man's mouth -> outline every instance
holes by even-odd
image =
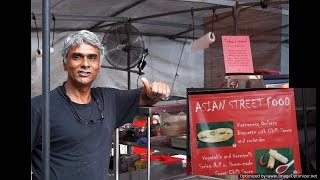
[[[90,76],[91,73],[86,71],[80,71],[77,73],[81,76],[86,77]]]

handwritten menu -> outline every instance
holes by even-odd
[[[225,68],[226,73],[252,73],[254,72],[252,58],[251,49],[249,36],[222,36],[223,54],[224,54]]]
[[[281,89],[269,89],[234,92],[230,91],[226,92],[222,91],[211,93],[206,92],[202,93],[188,95],[191,157],[191,173],[195,175],[229,175],[252,174],[301,174],[301,167],[297,129],[294,96],[293,89],[289,88]],[[279,172],[285,170],[280,166],[291,162],[292,164],[286,171]]]

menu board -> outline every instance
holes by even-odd
[[[226,73],[254,73],[253,66],[251,50],[250,41],[249,36],[222,36],[222,40],[225,68]]]
[[[197,93],[193,93],[188,88],[188,122],[190,127],[189,136],[191,163],[190,161],[191,174],[196,175],[217,175],[270,174],[282,175],[289,174],[301,174],[301,165],[297,130],[295,106],[293,89],[289,88],[283,88],[279,89],[262,89],[205,91],[197,90]],[[287,169],[281,165],[288,165]]]

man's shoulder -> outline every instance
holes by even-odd
[[[116,88],[108,87],[95,87],[91,89],[94,91],[91,91],[101,97],[108,98],[114,98],[118,100],[123,97],[126,98],[136,96],[140,95],[139,94],[139,90],[137,89],[125,90]]]
[[[32,102],[36,102],[41,101],[43,94],[38,94],[40,95],[37,95],[31,98],[31,100]],[[50,98],[56,96],[57,92],[57,88],[54,89],[50,91],[49,92]]]
[[[94,87],[91,89],[95,92],[99,93],[110,92],[120,90],[116,88],[106,87]]]
[[[102,87],[98,86],[96,87],[92,87],[93,90],[98,90],[99,89],[100,90],[104,90],[115,89],[117,88],[107,87]]]
[[[31,102],[34,103],[42,102],[41,101],[42,97],[41,93],[40,95],[35,96],[31,98]]]
[[[138,91],[138,89],[129,89],[131,90],[126,89],[122,89],[110,87],[93,87],[93,89],[92,87],[93,91],[95,91],[99,93],[112,92],[124,93],[128,92],[126,93]]]

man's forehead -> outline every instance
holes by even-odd
[[[71,47],[68,52],[71,54],[72,52],[72,54],[77,53],[86,55],[84,54],[98,54],[96,55],[100,54],[99,51],[99,49],[98,48],[93,46],[89,44],[82,43],[82,44]]]

